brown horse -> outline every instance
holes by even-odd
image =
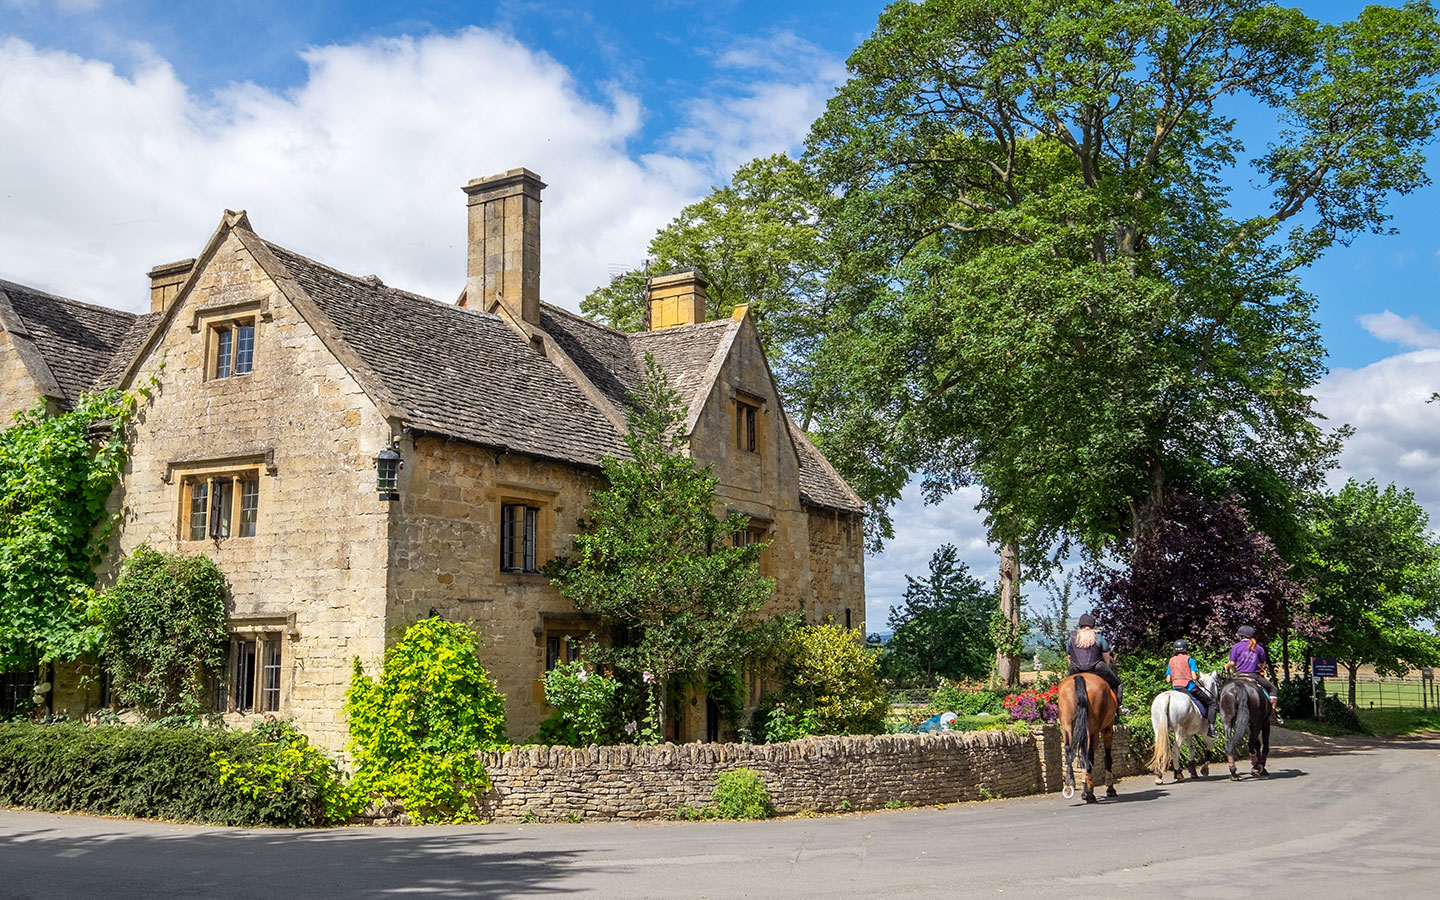
[[[1099,676],[1089,673],[1080,673],[1061,682],[1058,697],[1059,720],[1062,726],[1065,748],[1064,795],[1067,799],[1074,796],[1074,761],[1077,751],[1085,774],[1085,782],[1082,797],[1088,803],[1098,802],[1094,790],[1092,771],[1096,751],[1103,740],[1106,797],[1116,796],[1112,766],[1113,729],[1117,713],[1116,699],[1107,683]]]

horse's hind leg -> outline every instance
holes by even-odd
[[[1177,725],[1177,730],[1173,731],[1174,753],[1174,778],[1176,783],[1182,783],[1185,781],[1182,770],[1184,765],[1182,754],[1185,744]]]
[[[1185,743],[1187,748],[1190,752],[1190,757],[1188,765],[1190,777],[1194,779],[1198,778],[1197,769],[1195,743],[1192,742],[1191,738],[1187,738]]]
[[[1113,797],[1118,795],[1114,785],[1114,778],[1112,766],[1112,750],[1113,728],[1106,728],[1103,733],[1104,749],[1104,763],[1106,782],[1106,797]]]
[[[1064,741],[1064,766],[1063,771],[1064,797],[1073,797],[1075,785],[1074,764],[1075,748],[1072,738]]]
[[[1203,730],[1197,737],[1202,753],[1202,761],[1200,771],[1201,775],[1209,777],[1209,758],[1212,752],[1212,742],[1205,735]]]

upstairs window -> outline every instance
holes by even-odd
[[[186,539],[193,541],[209,540],[225,540],[235,536],[246,538],[256,536],[259,519],[259,485],[258,472],[196,476],[186,479],[183,486],[185,519],[182,525],[182,533]]]
[[[740,450],[748,452],[757,452],[757,416],[759,411],[758,407],[737,399],[736,404],[737,415],[736,420],[736,434],[737,446]]]
[[[539,571],[537,559],[539,508],[523,504],[507,504],[501,506],[501,571],[535,573]]]
[[[254,319],[234,321],[212,326],[210,330],[211,360],[209,378],[216,379],[247,375],[253,372],[255,336]]]

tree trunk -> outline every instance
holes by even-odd
[[[1005,541],[1001,548],[1000,585],[1000,613],[1010,636],[1018,636],[1020,627],[1020,600],[1019,591],[1020,569],[1017,544],[1012,541]],[[1007,642],[997,646],[996,669],[997,681],[1006,686],[1017,686],[1019,682],[1020,662],[1018,654],[1011,653]]]
[[[1346,665],[1348,672],[1348,704],[1352,710],[1356,709],[1357,674],[1358,664],[1346,661]]]

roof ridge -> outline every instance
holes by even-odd
[[[586,325],[623,337],[627,337],[635,332],[626,332],[595,320],[561,306],[542,301],[541,305],[542,309],[547,309],[553,312],[557,312]]]
[[[0,277],[0,289],[11,288],[43,296],[50,299],[82,306],[95,311],[122,317],[132,321],[142,315],[92,302],[78,300]]]
[[[441,307],[463,309],[467,312],[479,312],[467,309],[414,292],[387,284],[376,276],[359,276],[323,262],[314,259],[290,248],[255,234],[272,251],[277,250],[294,257],[306,263],[343,278],[367,289],[396,294],[430,303]]]

